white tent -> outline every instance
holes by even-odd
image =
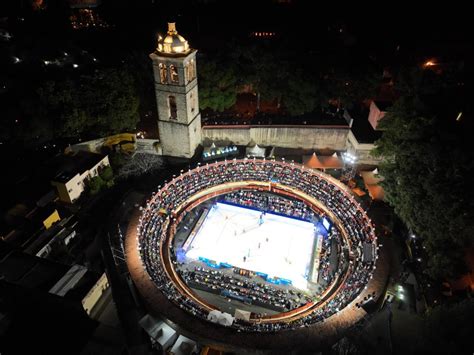
[[[231,314],[223,312],[220,317],[219,320],[219,324],[226,326],[229,326],[233,324],[234,318]]]
[[[205,147],[204,149],[204,153],[210,153],[216,149],[216,146],[214,142],[213,141],[210,147]]]
[[[235,312],[235,319],[243,320],[248,322],[250,320],[251,312],[245,311],[240,309],[236,309]]]
[[[207,317],[208,320],[214,323],[217,323],[225,326],[229,326],[233,324],[234,318],[229,313],[221,312],[218,310],[213,310],[211,311],[210,311]]]
[[[257,145],[259,144],[256,144],[252,147],[246,147],[246,155],[252,157],[265,157],[265,149]]]
[[[221,314],[221,312],[217,310],[213,310],[211,311],[210,311],[207,317],[207,321],[208,320],[214,323],[218,323],[219,318]]]

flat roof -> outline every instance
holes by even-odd
[[[56,164],[56,174],[53,180],[54,181],[65,183],[77,174],[81,174],[85,171],[91,168],[100,162],[106,155],[94,153],[84,151],[80,151],[74,154],[63,155],[58,158]]]

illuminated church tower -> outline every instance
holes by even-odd
[[[196,63],[196,50],[190,48],[187,41],[177,33],[175,23],[168,23],[168,31],[165,37],[158,36],[158,46],[155,52],[150,54],[153,64],[158,115],[158,122],[159,134],[163,155],[189,158],[193,156],[196,148],[201,142],[201,119],[199,109]]]

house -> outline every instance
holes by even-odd
[[[56,188],[59,199],[64,202],[69,203],[74,203],[81,195],[85,188],[86,181],[98,175],[102,169],[110,165],[108,156],[84,151],[79,151],[77,153],[63,156],[62,163],[58,172],[55,177],[50,183]]]

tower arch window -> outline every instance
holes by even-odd
[[[166,84],[168,83],[167,70],[166,64],[160,63],[159,62],[160,80],[161,84]]]
[[[179,78],[177,69],[174,65],[170,65],[170,72],[171,82],[176,84],[179,83]]]
[[[176,99],[174,96],[170,96],[168,97],[169,113],[170,119],[177,120],[177,108]]]
[[[195,65],[194,60],[191,60],[191,61],[187,63],[186,68],[186,72],[187,82],[188,82],[192,81],[195,77]]]

